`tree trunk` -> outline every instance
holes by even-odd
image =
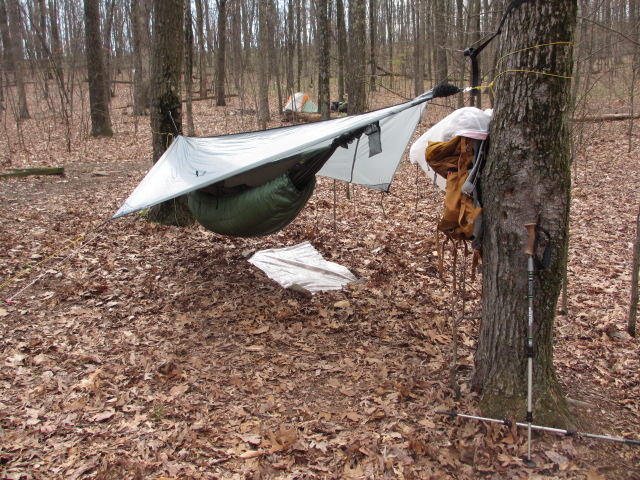
[[[343,103],[345,99],[345,59],[347,52],[345,18],[344,9],[344,5],[343,0],[336,0],[336,17],[338,60],[338,100]]]
[[[567,260],[570,193],[570,168],[568,115],[572,66],[572,46],[555,42],[572,42],[576,16],[576,5],[574,0],[551,0],[543,3],[525,3],[511,13],[500,37],[501,55],[509,54],[498,67],[500,72],[509,72],[500,76],[496,85],[497,97],[491,131],[492,144],[481,182],[484,211],[483,268],[483,312],[475,363],[474,387],[482,391],[481,408],[486,415],[501,418],[523,418],[526,410],[527,325],[528,313],[527,286],[527,256],[524,252],[526,238],[525,223],[536,223],[550,232],[552,257],[549,268],[536,272],[534,295],[534,392],[536,423],[557,426],[566,425],[570,415],[553,367],[553,326],[564,266]],[[553,72],[553,76],[535,72]]]
[[[113,49],[112,42],[112,33],[115,11],[115,0],[111,0],[110,2],[107,0],[105,3],[106,17],[103,23],[104,27],[104,36],[101,41],[101,45],[103,53],[103,62],[104,82],[107,98],[111,98],[113,91],[111,87],[111,81],[114,76],[111,71],[112,61],[111,63]],[[99,7],[98,10],[98,18],[100,18],[99,13]]]
[[[447,23],[445,10],[446,8],[446,2],[443,0],[436,0],[434,5],[435,5],[437,12],[437,18],[435,18],[435,53],[434,57],[435,63],[435,81],[438,83],[444,81],[448,76],[448,68],[447,63],[446,50],[448,43],[446,28]]]
[[[378,35],[377,28],[377,4],[376,0],[369,0],[369,36],[370,40],[369,44],[370,62],[370,83],[369,87],[371,92],[375,92],[376,90],[377,65],[376,60],[376,40]]]
[[[410,6],[413,23],[414,36],[415,40],[413,46],[414,50],[413,54],[414,68],[414,95],[417,96],[424,92],[424,66],[423,37],[424,35],[422,25],[423,22],[421,5],[423,1],[413,2]]]
[[[181,73],[183,41],[183,0],[153,0],[153,40],[150,93],[152,106],[150,119],[152,134],[153,160],[154,164],[169,146],[175,136],[182,133],[181,95]],[[155,206],[150,209],[148,217],[151,221],[171,225],[183,226],[193,224],[194,218],[187,206],[186,197],[182,196]]]
[[[9,92],[11,87],[7,76],[15,70],[12,52],[13,51],[11,34],[9,30],[9,25],[6,7],[5,0],[0,0],[0,36],[2,40],[2,58],[0,63],[2,67],[2,76],[0,76],[0,84],[3,84],[6,76],[8,85]],[[3,105],[4,103],[4,90],[3,92]]]
[[[206,55],[204,31],[204,17],[202,0],[195,0],[196,12],[196,26],[198,38],[198,49],[199,81],[200,98],[206,98],[207,94],[206,79]]]
[[[149,101],[148,69],[145,65],[145,53],[148,52],[148,10],[142,6],[147,0],[131,0],[131,7],[132,51],[134,66],[133,89],[133,115],[146,115]]]
[[[269,86],[269,73],[268,68],[269,62],[267,56],[269,51],[268,22],[268,10],[269,4],[268,0],[259,0],[258,13],[259,18],[258,65],[259,87],[259,120],[262,129],[265,129],[267,123],[270,119],[268,92]]]
[[[285,65],[286,75],[286,92],[289,97],[294,94],[294,63],[293,61],[295,52],[294,13],[293,0],[288,0],[287,5],[287,11],[285,35],[286,55]]]
[[[640,212],[639,210],[636,223],[636,239],[634,245],[632,266],[631,287],[631,298],[628,319],[628,325],[627,329],[629,334],[635,337],[636,335],[636,323],[638,307],[638,299],[640,260]]]
[[[225,89],[226,65],[227,12],[227,0],[218,0],[218,38],[216,70],[216,106],[226,106]]]
[[[100,14],[98,0],[84,0],[86,51],[89,88],[91,124],[91,135],[98,137],[111,137],[113,133],[110,120],[107,81],[103,56],[102,39],[100,33]]]
[[[62,65],[63,60],[62,49],[59,30],[58,19],[58,6],[56,0],[49,0],[48,4],[49,8],[49,18],[51,30],[51,51],[54,64],[54,74],[57,80],[58,86],[61,90],[64,90],[64,71]]]
[[[21,19],[19,1],[17,0],[8,0],[9,28],[10,35],[12,39],[11,44],[11,56],[13,60],[13,71],[16,84],[18,100],[18,104],[17,119],[22,120],[30,118],[27,101],[24,74],[24,55]]]
[[[347,79],[348,109],[349,114],[363,113],[366,109],[366,91],[365,87],[366,75],[366,5],[365,0],[351,0],[348,11],[349,21],[349,28],[348,32],[349,46],[349,56],[350,62]]]
[[[184,71],[185,97],[185,114],[187,126],[187,136],[195,136],[195,130],[193,118],[193,65],[194,49],[193,22],[190,5],[185,2],[184,9]]]
[[[328,11],[328,0],[318,0],[318,25],[317,27],[319,39],[319,67],[318,90],[318,101],[319,111],[322,119],[329,119],[330,113],[329,107],[330,103],[330,30]]]

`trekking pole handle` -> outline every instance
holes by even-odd
[[[528,223],[524,225],[527,230],[528,239],[527,237],[527,245],[525,250],[525,254],[533,256],[535,254],[535,250],[536,230],[535,232],[536,223]]]

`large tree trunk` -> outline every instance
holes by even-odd
[[[109,99],[102,44],[102,40],[100,32],[100,14],[98,0],[84,0],[86,51],[89,88],[91,125],[91,136],[110,137],[114,134],[111,127],[109,109]]]
[[[153,38],[150,95],[152,106],[150,119],[152,132],[153,162],[155,163],[169,146],[175,135],[182,133],[181,92],[181,74],[183,39],[183,0],[153,0]],[[187,207],[186,196],[182,197],[155,206],[150,209],[148,217],[151,221],[171,225],[191,225],[195,219]]]
[[[575,0],[551,0],[547,2],[526,3],[512,12],[501,34],[501,55],[507,55],[498,67],[497,97],[491,131],[492,144],[481,183],[484,206],[483,273],[483,316],[475,362],[474,387],[482,391],[481,406],[485,414],[499,418],[515,417],[522,419],[526,410],[527,324],[528,317],[526,236],[525,223],[537,223],[551,233],[552,260],[548,269],[536,273],[534,300],[534,392],[536,423],[561,426],[569,419],[567,406],[555,374],[553,363],[553,326],[557,302],[561,287],[562,271],[567,260],[570,193],[570,166],[568,121],[572,64],[572,46],[565,42],[572,42],[576,16]]]

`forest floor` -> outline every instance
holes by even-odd
[[[525,468],[526,430],[438,416],[443,409],[478,415],[477,396],[468,389],[478,328],[480,280],[467,283],[467,317],[459,324],[457,377],[462,397],[457,401],[448,376],[452,349],[451,272],[439,279],[434,234],[442,197],[416,167],[403,160],[389,195],[372,191],[339,183],[334,207],[334,181],[320,177],[317,191],[298,219],[281,233],[257,240],[220,237],[199,227],[181,228],[152,225],[138,213],[106,223],[150,167],[149,119],[129,116],[126,95],[116,97],[112,117],[116,135],[110,139],[86,139],[87,119],[78,120],[67,152],[63,128],[44,106],[32,105],[33,118],[17,126],[5,117],[0,169],[65,165],[66,175],[0,180],[0,283],[0,479],[447,479],[609,479],[640,479],[640,450],[635,446],[550,434],[535,434],[532,447],[537,468]],[[626,122],[582,125],[587,133],[574,169],[567,313],[556,318],[555,361],[558,377],[576,412],[589,423],[589,432],[640,439],[640,359],[637,340],[625,333],[629,301],[632,252],[639,201],[637,149],[627,154]],[[259,250],[293,245],[309,240],[327,259],[346,266],[362,281],[339,290],[307,296],[280,287],[247,262],[246,255]],[[209,100],[195,103],[196,132],[202,136],[256,128],[253,116],[236,115],[243,107],[235,97],[228,107],[215,107]],[[430,106],[416,136],[449,112],[444,107]],[[35,268],[14,279],[27,265]]]

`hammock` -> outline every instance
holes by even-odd
[[[289,224],[302,209],[313,192],[316,174],[381,190],[388,191],[394,175],[428,100],[458,93],[459,88],[444,84],[406,103],[362,114],[330,120],[253,132],[202,138],[178,136],[112,218],[119,217],[191,192],[189,203],[197,219],[207,228],[217,233],[238,236],[255,236],[271,234]],[[273,221],[262,221],[267,217]]]

